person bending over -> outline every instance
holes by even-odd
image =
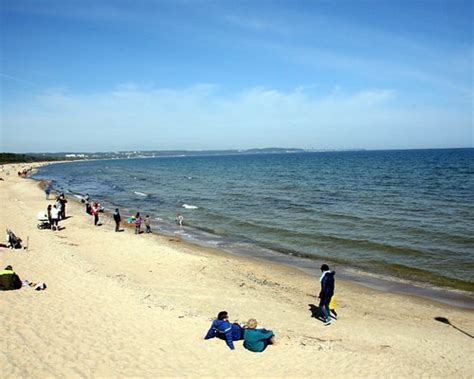
[[[211,326],[204,339],[210,339],[216,337],[222,339],[226,341],[227,345],[231,350],[235,350],[233,341],[235,341],[243,339],[243,328],[239,324],[235,323],[231,324],[229,321],[229,317],[227,311],[221,311],[218,315],[216,320],[213,321]]]

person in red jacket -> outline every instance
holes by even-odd
[[[94,224],[95,226],[99,226],[99,204],[95,202],[94,202],[91,208],[91,215],[95,216],[94,217]]]

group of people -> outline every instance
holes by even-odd
[[[85,204],[85,208],[86,214],[93,216],[94,220],[94,224],[95,226],[99,226],[101,225],[99,219],[99,212],[104,211],[98,202],[90,202],[90,198],[89,194],[86,194],[82,200]]]
[[[127,221],[129,224],[133,224],[135,227],[135,234],[137,235],[141,234],[141,227],[142,223],[144,223],[146,228],[145,233],[152,233],[151,228],[151,219],[149,215],[146,215],[143,219],[138,211],[134,216],[129,217]],[[116,212],[118,212],[118,209],[116,209]],[[114,214],[114,218],[115,220],[115,216]]]
[[[228,312],[222,311],[217,314],[217,319],[213,321],[204,339],[210,339],[216,337],[225,340],[227,345],[231,350],[235,350],[234,341],[243,340],[243,347],[253,352],[262,352],[266,349],[268,345],[273,345],[276,343],[274,334],[271,330],[267,330],[263,328],[257,329],[258,323],[256,319],[249,319],[246,324],[242,326],[237,323],[230,323]]]
[[[21,171],[18,171],[18,177],[24,178],[28,177],[29,172],[33,169],[32,168],[28,168],[26,169],[26,168]]]
[[[56,203],[47,205],[46,213],[49,223],[51,230],[56,231],[60,231],[59,225],[59,221],[66,218],[66,208],[67,200],[64,193],[60,193],[56,198]]]
[[[273,331],[262,328],[257,328],[258,323],[256,319],[249,319],[246,324],[242,325],[238,323],[230,323],[228,312],[220,311],[204,338],[205,339],[218,338],[226,341],[227,346],[232,350],[235,350],[234,341],[244,340],[243,344],[244,348],[253,352],[262,352],[266,349],[268,345],[275,345],[275,335]],[[337,313],[335,309],[335,300],[334,296],[335,282],[335,271],[331,271],[327,264],[324,264],[320,267],[322,274],[320,278],[321,288],[318,296],[320,300],[319,307],[322,316],[322,320],[326,326],[331,324],[331,312],[335,320],[337,318]]]

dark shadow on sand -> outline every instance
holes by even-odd
[[[451,326],[455,329],[461,332],[471,338],[474,338],[474,336],[468,333],[454,325],[446,318],[444,317],[436,317],[433,319],[440,322]]]
[[[311,317],[319,320],[324,322],[325,321],[321,310],[320,310],[319,306],[317,306],[313,304],[308,304],[310,312],[311,312]]]

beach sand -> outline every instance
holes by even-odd
[[[474,312],[417,297],[381,292],[348,282],[336,281],[337,310],[340,317],[328,327],[312,316],[311,305],[318,306],[319,272],[311,276],[295,269],[195,246],[172,237],[142,234],[136,237],[131,229],[115,234],[113,222],[106,218],[102,226],[96,228],[81,204],[70,200],[67,207],[68,218],[59,224],[65,228],[59,232],[37,229],[36,214],[54,201],[47,201],[37,182],[16,177],[20,168],[33,165],[4,165],[0,175],[1,229],[10,228],[26,242],[28,236],[29,250],[0,249],[0,269],[10,263],[23,280],[47,283],[46,291],[35,291],[29,287],[16,291],[0,292],[0,332],[2,339],[0,350],[0,365],[3,378],[24,377],[164,377],[314,377],[326,375],[332,377],[474,377],[474,339],[451,326],[435,321],[434,317],[447,317],[457,328],[474,335]],[[214,316],[221,310],[229,311],[231,321],[243,322],[250,318],[257,318],[260,327],[274,330],[278,343],[262,353],[252,353],[244,349],[241,341],[235,342],[236,350],[232,351],[219,339],[203,340]]]

